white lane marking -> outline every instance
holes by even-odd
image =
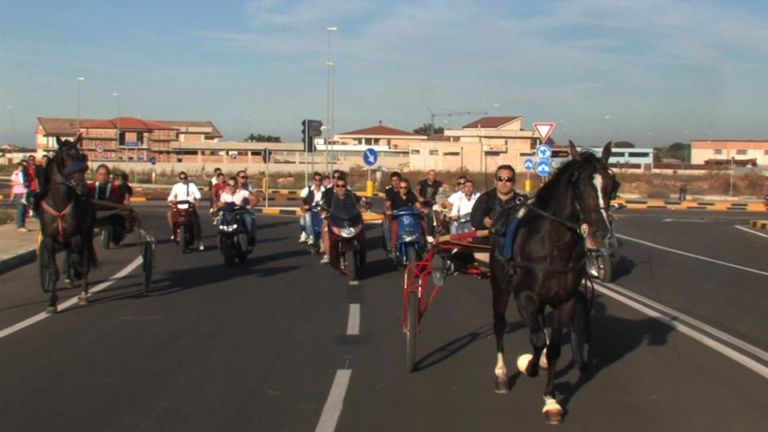
[[[659,249],[678,254],[714,263],[738,269],[766,276],[768,276],[768,272],[758,270],[738,265],[718,260],[713,259],[678,250],[659,245],[624,235],[617,234],[617,237],[642,244]]]
[[[360,329],[360,304],[349,304],[349,312],[347,328],[347,335],[359,335]]]
[[[712,221],[710,221],[700,219],[696,219],[674,218],[666,218],[661,220],[661,222],[676,222],[697,223],[707,223]]]
[[[139,256],[120,271],[108,279],[89,290],[90,293],[95,293],[103,290],[129,273],[142,263],[142,257]],[[43,312],[42,312],[25,320],[4,329],[0,331],[0,339],[36,323],[51,316]],[[60,312],[72,306],[78,302],[77,297],[73,297],[57,305]]]
[[[768,379],[768,367],[765,366],[727,346],[700,332],[676,320],[674,315],[678,314],[675,310],[672,317],[665,315],[625,297],[612,289],[625,293],[628,292],[613,284],[596,283],[596,289],[602,293],[643,313],[694,339],[753,371],[767,379]],[[728,337],[739,341],[739,346],[748,346],[758,352],[763,352],[758,348],[754,347],[729,335],[722,333]],[[657,305],[664,309],[672,310],[658,304],[648,299],[643,299],[647,303]]]
[[[755,231],[745,227],[738,225],[734,225],[734,227],[740,230],[750,233],[767,238],[768,238],[768,235],[761,233]]]
[[[315,431],[318,432],[333,432],[336,426],[343,407],[343,402],[351,376],[352,369],[339,369],[336,373],[328,398],[323,408],[323,410]]]

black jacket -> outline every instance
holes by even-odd
[[[492,188],[479,196],[472,209],[470,220],[472,227],[477,230],[484,230],[489,228],[484,225],[485,216],[493,220],[501,208],[510,205],[514,202],[520,204],[526,201],[526,196],[513,191],[509,199],[502,201],[498,196],[496,192],[496,188]]]

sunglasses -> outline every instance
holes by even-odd
[[[459,181],[458,180],[457,185],[463,185],[467,182],[463,181]]]
[[[496,176],[496,181],[499,182],[514,183],[515,179],[513,176],[498,176],[497,178]]]
[[[227,183],[227,186],[230,187],[236,187],[236,184],[232,183]]]
[[[323,179],[319,178],[313,178],[313,181],[320,181]]]
[[[346,184],[336,184],[335,187],[340,188],[345,188],[346,186]]]
[[[248,179],[248,176],[238,176],[238,178],[243,179]]]
[[[410,188],[408,187],[401,187],[398,189],[403,190],[407,190]]]
[[[180,177],[180,180],[186,180],[189,178],[187,177]]]

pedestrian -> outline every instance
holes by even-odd
[[[26,227],[26,223],[28,204],[28,194],[29,190],[28,185],[29,183],[27,179],[28,175],[28,165],[27,161],[23,160],[17,164],[17,169],[11,174],[11,186],[12,184],[11,194],[16,205],[16,228],[20,231],[24,232],[29,231]]]
[[[688,188],[686,183],[682,183],[679,188],[679,195],[678,200],[681,202],[686,201],[687,197]]]

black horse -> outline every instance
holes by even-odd
[[[611,151],[611,142],[606,144],[600,157],[588,152],[580,153],[570,141],[570,154],[572,159],[560,167],[552,177],[520,211],[511,258],[504,258],[499,251],[492,252],[491,271],[495,334],[497,343],[496,388],[499,393],[509,391],[509,382],[503,355],[503,338],[507,324],[505,313],[510,297],[514,296],[522,320],[528,327],[533,353],[520,356],[517,362],[519,371],[529,376],[537,376],[541,364],[549,369],[544,395],[545,403],[543,413],[549,423],[560,423],[564,412],[557,402],[554,389],[555,370],[561,350],[561,336],[566,325],[571,324],[575,366],[582,372],[586,372],[587,358],[585,354],[589,340],[589,313],[591,297],[582,286],[586,275],[585,264],[588,249],[597,249],[609,233],[609,202],[619,185],[607,164]],[[502,210],[496,215],[494,224],[506,227],[516,211]],[[547,305],[553,310],[550,335],[545,334],[544,313]]]
[[[80,303],[85,304],[88,300],[88,272],[98,264],[93,243],[93,237],[95,218],[95,209],[89,198],[85,174],[87,170],[87,158],[79,148],[83,136],[78,135],[75,141],[57,139],[58,149],[46,166],[46,179],[36,203],[41,228],[42,242],[40,249],[40,256],[44,289],[51,291],[47,313],[56,313],[58,297],[56,287],[59,277],[59,272],[55,257],[57,246],[63,247],[67,256],[65,263],[75,280],[82,281],[82,291],[79,296]]]

